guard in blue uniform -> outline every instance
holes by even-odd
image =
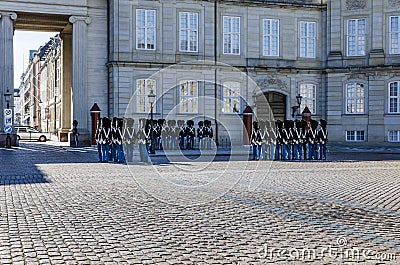
[[[124,154],[123,145],[122,146],[125,131],[123,129],[123,119],[121,118],[117,118],[116,137],[115,143],[117,152],[116,153],[116,159],[113,161],[116,161],[118,163],[123,163],[125,162],[125,158]]]
[[[302,134],[301,121],[299,120],[295,120],[294,125],[296,126],[292,129],[293,141],[293,159],[295,160],[299,160],[301,159],[302,147]]]
[[[149,159],[148,154],[148,146],[150,142],[149,132],[150,134],[149,120],[144,119],[140,119],[139,122],[139,126],[138,130],[136,134],[136,138],[138,141],[140,158],[140,162],[145,162],[147,163]]]
[[[179,147],[182,151],[183,150],[185,149],[186,137],[186,129],[184,120],[178,120],[177,123],[178,123],[179,133]]]
[[[205,142],[205,149],[211,149],[212,144],[213,132],[212,125],[210,120],[205,120],[204,123],[203,137]]]
[[[195,130],[194,126],[194,122],[191,120],[189,120],[185,123],[187,124],[186,131],[186,141],[187,141],[186,145],[188,150],[193,150],[194,148]]]
[[[319,150],[319,159],[322,160],[326,160],[327,156],[327,148],[328,136],[327,125],[327,121],[323,119],[321,119],[320,122],[320,128],[318,132]]]
[[[133,162],[134,152],[134,144],[136,137],[134,126],[134,119],[130,118],[125,118],[124,120],[123,133],[123,148],[125,151],[125,158],[126,162]]]
[[[317,133],[318,121],[310,119],[310,127],[307,134],[308,148],[308,159],[311,160],[315,160],[319,157],[317,157],[318,151],[318,140]]]
[[[204,123],[203,121],[199,121],[198,124],[197,134],[198,142],[198,146],[200,150],[203,149],[204,149],[204,139],[203,141],[204,135]]]
[[[170,125],[169,125],[171,129],[170,130],[170,137],[171,135],[170,144],[170,148],[171,150],[175,150],[178,149],[179,145],[179,127],[178,129],[176,120],[170,120]]]
[[[103,117],[102,120],[102,131],[101,129],[99,140],[101,145],[102,155],[102,162],[109,162],[110,147],[111,137],[111,120],[107,117]]]
[[[275,145],[275,155],[274,159],[276,160],[280,160],[282,156],[282,145],[283,141],[282,137],[283,123],[281,120],[277,120],[276,123],[275,140],[276,138]]]
[[[97,119],[97,124],[95,134],[95,139],[97,147],[98,157],[98,162],[102,162],[102,153],[100,139],[101,132],[102,130],[101,119],[99,119],[98,121]]]
[[[259,160],[260,158],[261,148],[262,140],[261,131],[259,125],[260,124],[256,121],[254,121],[253,124],[253,128],[251,136],[252,151],[253,155],[253,160]]]

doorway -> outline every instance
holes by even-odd
[[[282,121],[286,119],[286,104],[287,96],[281,93],[273,91],[269,92],[264,93],[264,96],[267,101],[269,105],[270,111],[273,115],[274,120],[282,120]],[[263,107],[263,105],[259,106],[260,112],[266,112],[264,111],[268,109],[268,106]]]

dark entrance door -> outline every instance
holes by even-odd
[[[264,93],[264,95],[267,100],[269,104],[275,120],[282,120],[282,121],[286,119],[286,95],[282,94],[278,92],[268,92]]]

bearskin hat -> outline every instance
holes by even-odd
[[[254,121],[253,124],[253,128],[256,130],[260,129],[259,128],[259,123],[256,121]]]
[[[199,127],[203,127],[204,123],[203,121],[199,121],[198,124]]]
[[[321,119],[320,122],[320,126],[325,129],[327,125],[327,121],[323,119]]]
[[[107,129],[110,128],[111,128],[111,120],[107,117],[103,117],[102,119],[102,123],[103,127]]]
[[[283,122],[281,120],[277,120],[275,123],[275,124],[278,129],[282,129],[283,127]]]
[[[263,120],[259,120],[259,126],[262,130],[263,129],[266,127],[266,122]]]
[[[176,121],[174,120],[168,120],[167,123],[169,127],[174,127],[176,123]]]
[[[318,126],[318,121],[311,119],[310,122],[311,128],[315,130]]]
[[[302,129],[306,129],[307,125],[307,121],[303,119],[301,121],[301,127]]]
[[[124,127],[133,127],[134,123],[134,119],[132,118],[125,118],[123,119],[124,121]]]
[[[183,126],[185,124],[184,120],[178,120],[177,123],[179,127]]]
[[[294,122],[297,129],[302,128],[302,122],[301,121],[296,119],[295,122]]]
[[[190,127],[193,126],[194,126],[194,121],[192,120],[187,120],[186,124]]]

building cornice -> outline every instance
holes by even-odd
[[[216,0],[217,2],[221,3],[230,4],[228,3],[240,5],[255,6],[276,6],[290,8],[295,7],[311,8],[326,9],[327,7],[326,0],[306,0],[302,1],[298,0]]]

